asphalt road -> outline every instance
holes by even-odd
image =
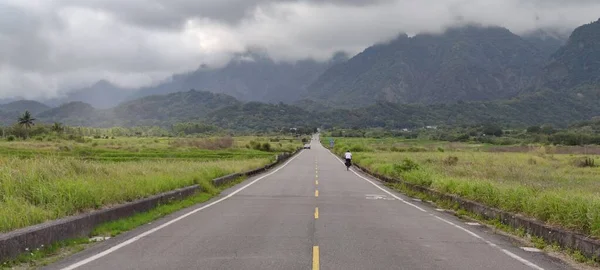
[[[314,140],[312,149],[304,151],[276,171],[250,179],[226,192],[220,197],[107,241],[48,267],[48,269],[282,269],[506,269],[571,269],[568,265],[543,253],[525,251],[505,238],[494,234],[480,226],[470,225],[448,214],[389,190],[375,180],[346,169],[341,162]]]

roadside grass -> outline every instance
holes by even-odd
[[[600,175],[600,168],[586,165],[591,162],[581,162],[585,156],[565,154],[548,154],[547,148],[533,147],[530,152],[521,153],[489,152],[481,151],[483,146],[461,145],[451,148],[445,143],[414,141],[405,141],[397,139],[337,139],[335,153],[340,154],[348,148],[353,149],[355,162],[383,175],[402,179],[408,182],[432,188],[438,191],[455,195],[507,211],[526,215],[550,224],[579,232],[594,237],[600,237],[600,186],[596,183]],[[587,157],[599,163],[597,157]],[[399,152],[393,147],[407,149]]]
[[[459,218],[469,220],[475,220],[481,223],[486,224],[494,229],[495,233],[502,232],[511,237],[515,238],[526,246],[533,246],[544,251],[553,252],[553,255],[564,259],[594,267],[600,267],[600,260],[597,258],[587,258],[579,251],[574,251],[570,249],[564,249],[556,243],[548,244],[541,238],[529,235],[522,227],[516,228],[505,224],[499,219],[489,219],[477,214],[462,209],[459,204],[423,193],[414,191],[413,189],[407,188],[404,184],[396,183],[386,183],[387,187],[397,190],[410,197],[417,198],[433,204],[437,208],[441,208],[448,212],[453,214]]]
[[[113,163],[107,163],[81,160],[70,158],[44,158],[29,159],[9,158],[0,158],[0,232],[5,232],[59,218],[136,200],[164,192],[197,184],[208,188],[212,179],[226,175],[258,168],[272,162],[275,158],[251,158],[244,160],[204,161],[144,161]]]
[[[21,141],[0,141],[0,156],[28,158],[43,157],[72,157],[91,160],[114,162],[164,159],[175,160],[185,159],[192,160],[207,160],[244,159],[248,157],[269,157],[281,152],[291,152],[303,144],[299,138],[283,137],[246,137],[170,138],[135,138],[95,139],[87,138],[82,142],[67,140],[39,141],[35,140]],[[253,149],[249,146],[251,142],[259,142],[263,145],[268,144],[268,152],[261,149]]]
[[[220,137],[153,138],[141,137],[113,138],[84,138],[80,140],[66,140],[55,137],[38,140],[0,141],[0,233],[63,217],[127,202],[195,184],[199,184],[210,189],[209,181],[220,176],[254,169],[265,165],[275,160],[276,155],[282,152],[291,152],[302,145],[300,138],[284,137],[259,137],[255,136],[233,137]],[[260,144],[260,149],[251,149],[249,143]]]

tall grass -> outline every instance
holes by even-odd
[[[517,153],[480,152],[468,145],[450,151],[446,150],[440,151],[427,147],[428,151],[391,151],[398,141],[386,141],[388,148],[376,148],[377,142],[356,140],[341,142],[346,145],[363,143],[365,148],[375,150],[355,153],[355,162],[384,175],[400,178],[409,182],[429,187],[442,192],[453,194],[511,212],[523,214],[551,224],[574,230],[595,237],[600,237],[600,186],[597,181],[600,177],[600,168],[593,166],[595,157],[585,158],[577,155],[549,154],[539,149],[532,148],[531,152]],[[408,169],[404,165],[407,160],[419,165]],[[583,160],[591,166],[581,166]],[[342,148],[336,148],[336,152],[341,152]]]
[[[88,161],[70,157],[46,157],[30,158],[0,157],[0,233],[58,218],[150,196],[159,193],[195,184],[200,184],[207,189],[213,188],[209,180],[228,174],[248,170],[265,165],[270,162],[270,158],[256,158],[241,160],[211,161],[181,161],[173,162],[161,160],[112,163]]]

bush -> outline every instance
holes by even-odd
[[[399,164],[395,164],[394,166],[394,170],[398,172],[408,172],[414,170],[416,170],[420,168],[418,164],[412,160],[407,158],[406,158]]]
[[[574,163],[575,166],[578,167],[582,168],[587,167],[595,167],[595,161],[593,158],[587,157],[583,157],[585,158],[580,158],[575,160]]]
[[[496,136],[498,137],[503,135],[503,131],[501,127],[495,124],[486,124],[488,125],[484,125],[482,132],[486,135],[491,136]]]
[[[392,146],[390,149],[390,151],[395,152],[404,152],[404,149],[399,148],[395,146]]]
[[[13,135],[9,135],[7,138],[7,141],[15,141],[16,139],[17,138]]]
[[[58,147],[59,152],[60,151],[69,152],[73,150],[74,149],[70,146],[66,145],[62,145]]]
[[[529,158],[528,160],[528,164],[531,165],[537,165],[537,160],[536,160],[533,158]]]
[[[251,148],[255,150],[261,150],[261,144],[258,142],[254,141],[250,141],[249,146]]]
[[[451,166],[453,166],[457,164],[459,160],[459,158],[455,156],[449,156],[443,160],[444,165]]]
[[[271,151],[271,147],[270,143],[264,142],[266,143],[262,144],[261,150],[263,151],[267,151],[267,152]]]
[[[527,128],[527,133],[529,133],[538,134],[542,132],[542,131],[541,127],[537,126],[531,126]]]

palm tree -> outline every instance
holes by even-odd
[[[25,127],[27,131],[26,137],[28,137],[28,131],[31,127],[31,126],[35,125],[34,122],[36,119],[32,117],[31,113],[29,111],[25,111],[25,113],[21,116],[18,119],[18,124],[21,126],[25,126]]]
[[[52,131],[54,131],[58,133],[62,132],[63,130],[64,129],[62,124],[58,122],[55,122],[52,127]]]

